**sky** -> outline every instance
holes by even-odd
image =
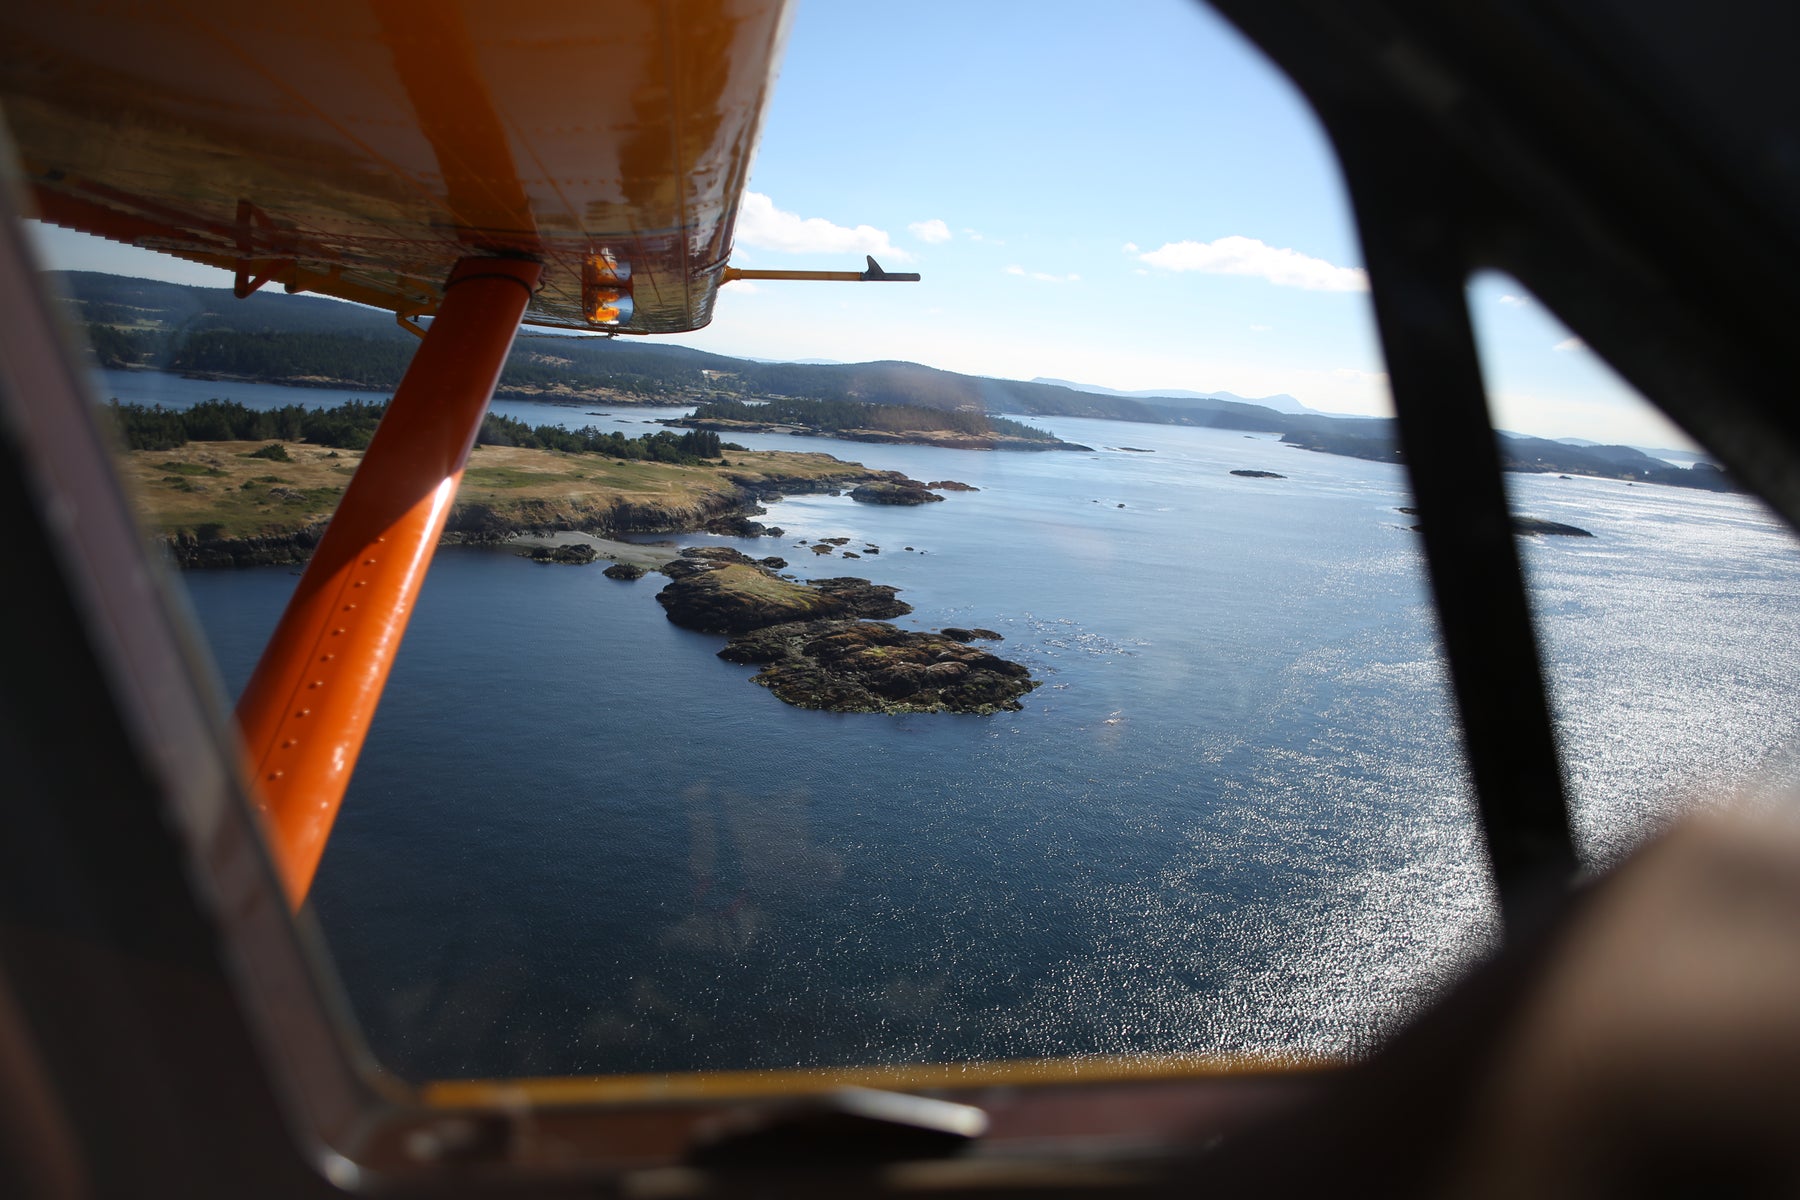
[[[1322,412],[1377,414],[1391,412],[1356,236],[1337,166],[1315,117],[1287,80],[1222,18],[1190,0],[1132,0],[1109,6],[1053,0],[911,1],[904,5],[800,0],[735,235],[734,266],[847,270],[872,253],[888,270],[921,272],[921,284],[732,283],[723,290],[710,328],[666,340],[726,354],[767,359],[904,360],[975,374],[1018,379],[1048,377],[1121,389],[1226,390],[1248,398],[1285,393]],[[1512,281],[1493,276],[1471,286],[1471,301],[1499,427],[1548,436],[1679,447],[1689,444]],[[55,230],[43,243],[48,264],[219,285],[222,273]]]

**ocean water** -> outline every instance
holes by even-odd
[[[1043,681],[1020,712],[986,717],[829,714],[789,708],[715,655],[723,639],[672,627],[653,598],[661,577],[626,583],[489,549],[439,553],[310,903],[373,1050],[407,1077],[665,1071],[1149,1052],[1356,1053],[1490,946],[1495,919],[1417,545],[1398,468],[1293,450],[1266,436],[1067,419],[1038,421],[1093,453],[979,453],[768,436],[741,441],[809,450],[981,488],[922,508],[875,508],[821,495],[771,504],[782,539],[674,538],[785,556],[800,577],[855,574],[900,587],[913,626],[986,625]],[[1681,810],[1743,784],[1799,783],[1788,748],[1800,737],[1800,551],[1787,529],[1749,499],[1595,480],[1509,477],[1519,511],[1592,529],[1595,539],[1528,539],[1523,544],[1586,855],[1604,866]],[[296,577],[281,568],[183,576],[228,690],[241,686]],[[499,405],[522,419],[643,429],[659,412]],[[849,563],[794,544],[835,535],[881,551]],[[1279,471],[1285,480],[1234,478],[1240,467]]]

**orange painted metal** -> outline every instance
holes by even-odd
[[[541,270],[536,262],[484,258],[463,260],[451,273],[438,311],[238,705],[237,716],[272,850],[290,903],[297,909],[307,894],[498,377]]]
[[[788,21],[789,0],[535,0],[530,5],[392,0],[311,0],[306,4],[247,4],[240,0],[88,0],[78,3],[0,3],[0,100],[39,212],[48,220],[234,271],[245,286],[264,280],[411,313],[430,312],[452,264],[471,254],[529,256],[545,266],[526,321],[630,333],[676,332],[705,326],[711,315]]]

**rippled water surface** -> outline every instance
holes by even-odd
[[[791,709],[714,655],[722,639],[673,628],[653,599],[661,577],[619,584],[592,568],[541,567],[499,550],[440,554],[315,888],[314,907],[373,1048],[408,1076],[668,1070],[1153,1051],[1256,1050],[1312,1054],[1355,1050],[1487,944],[1493,916],[1418,553],[1397,468],[1294,450],[1259,435],[1059,419],[1042,422],[1093,453],[990,454],[764,437],[757,445],[812,449],[981,488],[922,508],[875,508],[821,495],[771,505],[781,540],[676,539],[785,555],[798,575],[860,574],[896,586],[917,611],[899,625],[987,625],[1043,682],[1018,713],[990,717],[841,715]],[[1519,510],[1591,529],[1597,537],[1524,542],[1587,854],[1606,862],[1694,797],[1780,768],[1768,751],[1800,735],[1791,697],[1800,667],[1800,554],[1775,521],[1747,499],[1603,481],[1511,477]],[[295,577],[276,569],[185,576],[229,687],[240,686]],[[503,406],[513,416],[636,428],[661,413]],[[856,562],[816,557],[795,542],[836,535],[881,551]],[[1238,467],[1281,471],[1280,481],[1231,477]]]

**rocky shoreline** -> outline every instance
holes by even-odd
[[[925,486],[898,472],[857,468],[826,476],[724,476],[728,488],[680,503],[612,497],[595,500],[569,494],[553,500],[534,498],[502,503],[461,499],[453,506],[439,545],[494,545],[577,532],[607,541],[630,535],[706,532],[739,537],[782,536],[784,531],[754,519],[768,514],[763,502],[789,495],[842,492],[865,486],[889,487],[908,494]],[[242,537],[206,536],[189,528],[166,533],[160,539],[177,565],[185,569],[219,569],[304,563],[310,558],[324,532],[326,521],[310,520],[291,529]]]

